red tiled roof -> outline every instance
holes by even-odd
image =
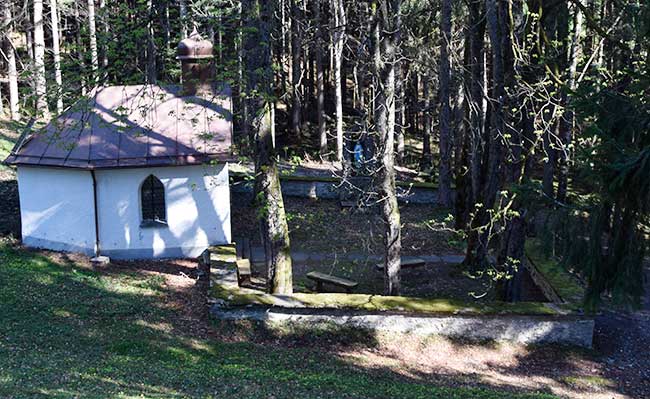
[[[230,157],[232,138],[232,120],[230,90],[223,90],[210,99],[192,96],[181,97],[179,87],[163,87],[152,85],[134,85],[130,86],[115,86],[96,89],[88,99],[79,101],[40,131],[30,133],[4,162],[15,165],[37,165],[88,169],[198,164],[213,160],[225,160]]]

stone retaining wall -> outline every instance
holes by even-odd
[[[224,320],[253,320],[271,327],[281,325],[297,325],[304,327],[334,326],[348,328],[358,328],[376,331],[414,334],[423,336],[435,335],[474,340],[512,341],[525,344],[556,343],[591,348],[592,344],[594,324],[594,319],[572,316],[508,316],[498,315],[490,316],[440,315],[424,315],[381,313],[373,313],[354,311],[252,307],[248,308],[230,308],[217,304],[210,310],[216,318]]]
[[[281,182],[283,196],[319,199],[326,199],[337,200],[341,198],[340,190],[337,186],[337,181],[317,180],[296,180],[288,178],[283,178]],[[430,187],[410,186],[402,184],[397,187],[398,200],[403,203],[422,204],[434,204],[438,203],[438,189]],[[242,178],[238,176],[232,176],[233,183],[230,190],[235,193],[252,193],[253,189],[253,182]]]

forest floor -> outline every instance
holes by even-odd
[[[383,246],[382,223],[379,207],[363,209],[349,208],[342,208],[338,201],[289,197],[284,200],[292,243],[292,249],[297,250],[343,254],[354,252],[361,252],[371,254],[381,254]],[[410,204],[400,207],[402,230],[402,247],[404,255],[463,254],[463,243],[458,236],[441,225],[449,216],[450,210],[429,205]],[[255,244],[259,244],[259,232],[251,195],[231,193],[231,210],[232,235],[236,238],[248,238]]]
[[[375,268],[383,252],[382,223],[378,208],[365,209],[341,208],[339,201],[286,197],[285,202],[293,254],[305,256],[295,256],[293,267],[294,287],[299,292],[311,291],[314,283],[305,277],[308,272],[315,271],[350,279],[359,282],[355,293],[381,294],[383,290],[383,273]],[[467,273],[463,266],[454,261],[433,262],[427,261],[425,265],[404,269],[401,276],[403,292],[405,296],[430,297],[440,297],[464,300],[490,301],[496,299],[490,278],[480,278]],[[402,226],[402,255],[409,257],[438,255],[462,259],[464,253],[462,243],[454,232],[441,227],[451,210],[429,205],[408,204],[400,206]],[[251,195],[232,193],[231,216],[232,233],[236,240],[242,237],[251,240],[253,246],[261,247]],[[527,278],[524,285],[524,301],[544,301],[542,292]],[[254,264],[252,273],[262,276],[266,275],[263,265]],[[333,292],[341,291],[333,287],[326,287]]]

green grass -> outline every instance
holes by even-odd
[[[9,154],[11,150],[13,147],[13,143],[1,136],[0,137],[0,160],[4,160]]]
[[[598,376],[568,376],[561,379],[565,382],[572,385],[587,386],[610,387],[615,387],[616,383],[610,379]]]
[[[10,153],[13,147],[14,143],[8,140],[2,136],[0,134],[0,169],[8,167],[2,163]]]
[[[0,119],[0,169],[7,167],[5,165],[1,164],[6,158],[10,153],[14,146],[15,142],[15,138],[26,128],[24,123],[7,120]],[[6,134],[11,131],[13,134]]]
[[[37,253],[28,252],[0,243],[0,397],[167,398],[195,397],[274,398],[492,398],[552,398],[545,394],[516,394],[492,389],[431,386],[424,378],[410,379],[400,377],[388,370],[370,370],[344,362],[333,354],[304,349],[289,349],[278,346],[249,343],[230,343],[214,339],[199,338],[182,328],[182,319],[174,318],[171,310],[162,305],[164,285],[160,277],[126,271],[100,273],[83,269],[72,263],[59,264]]]
[[[577,282],[574,276],[569,273],[559,262],[553,259],[545,253],[542,244],[537,240],[530,239],[526,241],[526,255],[534,266],[543,276],[563,300],[574,305],[581,305],[584,297],[584,287]]]

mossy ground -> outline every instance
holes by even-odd
[[[583,300],[585,291],[583,286],[576,280],[575,276],[571,275],[557,260],[545,253],[540,242],[534,239],[528,239],[526,243],[526,254],[535,267],[549,283],[561,298],[568,303],[577,306],[581,305]]]

